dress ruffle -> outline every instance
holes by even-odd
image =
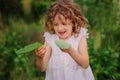
[[[80,35],[79,33],[80,37],[84,37],[89,38],[89,33],[87,31],[89,30],[85,28],[81,28],[80,31]]]
[[[52,35],[50,33],[46,32],[45,32],[43,36],[45,37],[45,41],[49,44],[51,43],[51,39]]]

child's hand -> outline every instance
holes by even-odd
[[[41,58],[43,58],[46,52],[46,45],[42,45],[41,47],[35,50],[36,55]]]
[[[69,53],[72,47],[71,46],[67,49],[60,49],[64,52]]]

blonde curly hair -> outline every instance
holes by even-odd
[[[55,1],[50,7],[48,11],[48,15],[46,16],[45,23],[45,27],[47,31],[53,34],[55,33],[54,29],[53,28],[53,23],[54,19],[57,14],[60,14],[66,18],[64,19],[70,19],[72,22],[74,26],[73,27],[73,33],[79,33],[81,27],[86,27],[87,21],[87,20],[82,14],[78,5],[71,1],[65,0],[61,1]]]

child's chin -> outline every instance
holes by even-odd
[[[60,36],[60,39],[66,40],[67,38],[63,36]]]
[[[60,39],[66,39],[63,37],[59,36]]]

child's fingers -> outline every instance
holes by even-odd
[[[39,56],[43,55],[45,53],[41,52],[36,52],[36,55]]]
[[[43,58],[44,56],[44,54],[40,54],[42,55],[39,57]]]
[[[37,56],[42,57],[45,55],[46,51],[47,44],[45,42],[45,44],[35,50],[35,52]]]
[[[46,44],[42,45],[41,47],[37,48],[38,51],[43,49],[46,48]]]
[[[38,55],[38,56],[42,58],[42,56],[43,58],[45,54],[45,50],[44,50],[36,55]]]
[[[44,48],[44,45],[40,46],[42,47],[37,48],[37,50],[42,50],[40,49]]]
[[[43,56],[45,54],[46,50],[47,49],[43,47],[39,49],[36,49],[35,52],[38,57],[39,56]]]
[[[44,46],[42,46],[40,47],[35,50],[35,53],[37,53],[42,50]]]
[[[46,52],[46,49],[45,48],[43,49],[38,52],[42,54]]]
[[[43,52],[39,54],[37,55],[41,57],[42,57],[46,54]]]

